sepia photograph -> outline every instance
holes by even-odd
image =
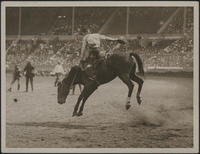
[[[110,153],[198,153],[199,149],[199,14],[198,2],[192,1],[142,1],[115,1],[73,1],[69,2],[43,1],[14,1],[7,2],[3,1],[1,7],[1,135],[1,152],[24,153],[58,153],[89,153],[93,152]]]

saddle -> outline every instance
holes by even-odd
[[[81,61],[80,66],[82,70],[83,71],[87,74],[89,78],[94,80],[96,77],[98,69],[99,70],[103,68],[101,67],[105,67],[102,65],[106,65],[109,58],[110,57],[101,57],[97,58],[89,58],[84,61]]]

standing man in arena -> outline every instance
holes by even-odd
[[[30,79],[31,86],[32,92],[33,90],[33,77],[35,76],[34,71],[34,67],[32,66],[30,61],[28,61],[28,62],[24,69],[26,80],[26,92],[28,92],[28,84]]]
[[[124,44],[125,42],[117,38],[113,38],[103,35],[96,33],[92,34],[88,34],[83,37],[81,52],[81,58],[80,65],[82,70],[85,70],[87,67],[91,67],[91,65],[87,65],[85,68],[85,64],[88,60],[86,59],[92,59],[92,63],[96,60],[98,60],[100,58],[99,53],[99,49],[101,44],[101,40],[105,40],[116,41],[120,43],[122,43]],[[95,76],[94,72],[93,75]],[[93,65],[92,67],[94,67]]]
[[[10,88],[7,90],[11,92],[12,91],[12,87],[16,80],[18,83],[17,91],[18,90],[20,90],[20,77],[21,77],[19,68],[17,64],[16,64],[14,69],[13,78],[12,83],[11,81]]]
[[[54,84],[55,88],[56,87],[60,77],[63,73],[64,76],[64,70],[61,63],[59,62],[58,62],[53,71],[55,74],[56,78]]]

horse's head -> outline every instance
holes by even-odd
[[[58,85],[57,92],[57,99],[59,104],[62,104],[66,102],[66,99],[70,91],[71,86],[73,85],[76,79],[79,72],[79,69],[81,69],[77,66],[73,66],[75,67],[72,67],[70,71],[61,82],[58,82],[57,87]]]

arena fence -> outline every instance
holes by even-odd
[[[146,72],[164,72],[169,71],[178,72],[183,71],[188,72],[192,72],[193,70],[193,57],[192,53],[171,54],[162,54],[164,53],[156,54],[147,53],[145,54],[141,54],[142,59],[144,63],[144,68]]]
[[[147,53],[145,54],[140,54],[141,57],[143,62],[145,72],[193,72],[193,57],[192,53],[173,54],[162,54],[164,53],[158,54]],[[43,65],[38,64],[37,66],[37,63],[35,67],[39,75],[50,75],[55,66],[47,64],[48,65],[41,64]],[[68,72],[70,68],[73,65],[63,65],[65,71]],[[13,68],[7,68],[8,73],[9,72],[13,70]]]
[[[144,65],[144,68],[145,72],[192,72],[193,70],[193,64],[192,55],[187,53],[177,54],[157,54],[147,53],[145,54],[140,54],[141,57]],[[39,66],[39,65],[35,68],[39,71],[37,72],[42,72],[46,74],[50,73],[53,69],[56,66],[50,65],[43,65]],[[63,66],[65,70],[69,70],[72,65],[70,66],[65,65]],[[187,57],[189,56],[190,58]]]

